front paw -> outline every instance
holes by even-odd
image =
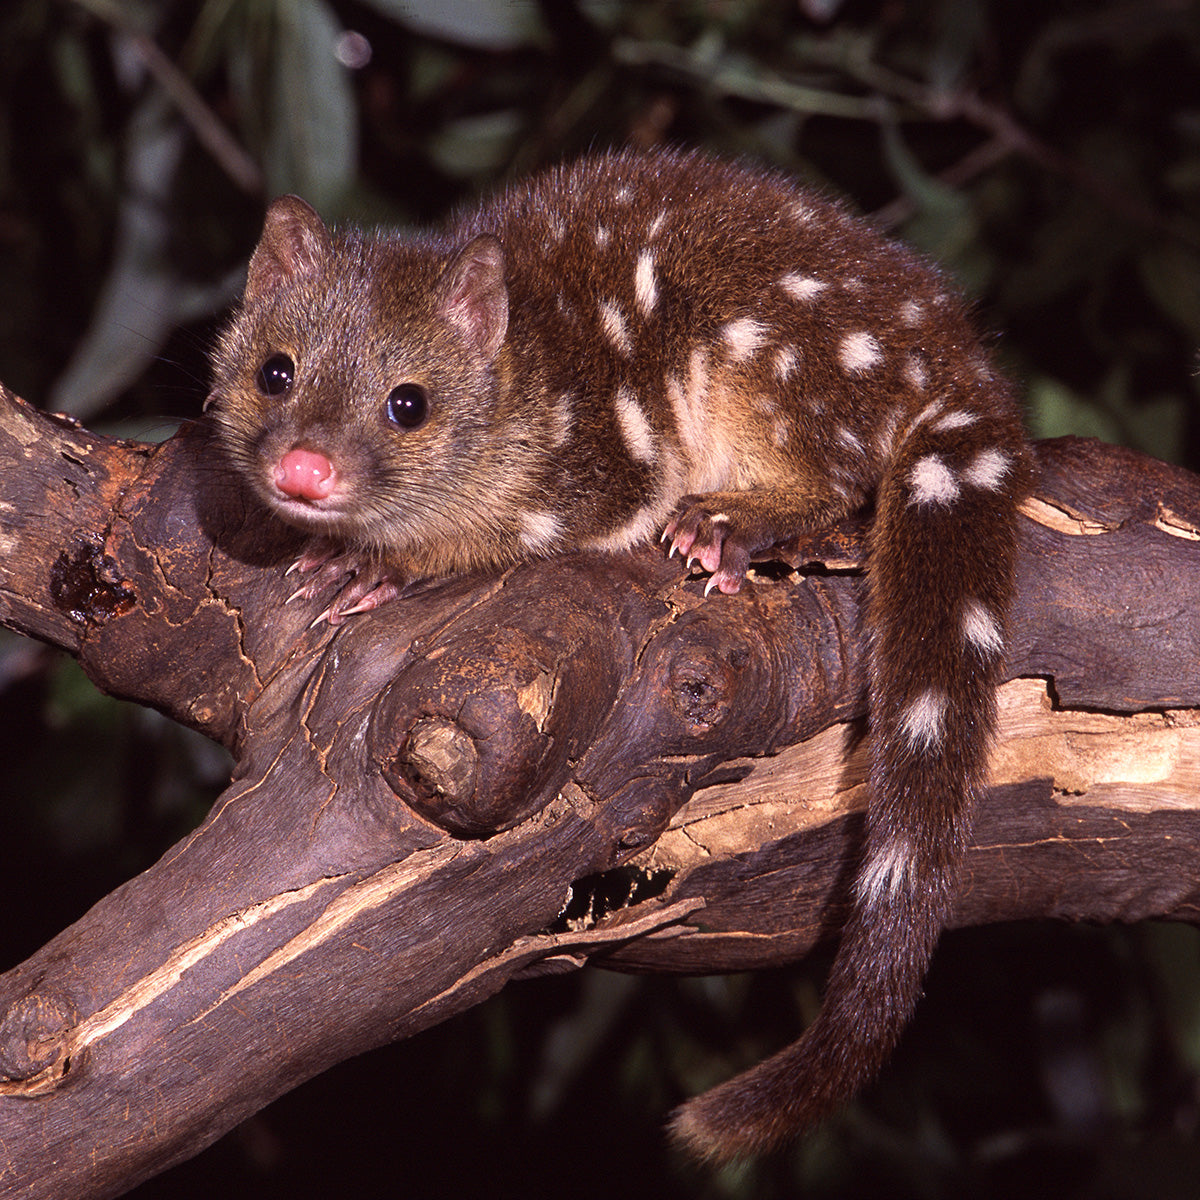
[[[347,617],[372,610],[397,596],[408,580],[362,552],[340,549],[328,542],[321,541],[313,544],[289,568],[287,574],[296,572],[309,577],[288,599],[287,603],[299,600],[313,600],[333,586],[340,588],[331,603],[312,621],[310,628],[327,621],[332,627],[341,624]]]
[[[681,554],[689,568],[696,564],[711,574],[705,589],[706,596],[716,588],[725,594],[733,594],[739,591],[750,563],[751,547],[738,535],[733,514],[710,502],[717,498],[700,495],[689,495],[682,498],[672,519],[663,530],[662,542],[670,541],[669,555]]]

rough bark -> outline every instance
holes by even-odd
[[[597,963],[637,971],[728,971],[793,961],[838,927],[853,862],[864,792],[856,529],[790,550],[793,563],[822,563],[815,572],[768,570],[736,597],[709,597],[653,548],[629,557],[569,556],[429,586],[337,629],[309,626],[320,605],[284,603],[296,535],[269,520],[218,465],[203,427],[188,428],[159,448],[113,442],[0,397],[0,621],[74,653],[101,689],[151,705],[229,746],[237,759],[233,780],[201,827],[0,981],[0,1195],[111,1197],[197,1151],[276,1096],[341,1059],[431,1025],[495,992],[517,973]],[[963,925],[1032,916],[1086,919],[1196,918],[1200,889],[1200,479],[1119,448],[1067,439],[1039,446],[1043,478],[1025,513],[1020,589],[991,790],[978,816],[956,920]],[[621,867],[633,889],[617,909],[564,909],[577,882]]]

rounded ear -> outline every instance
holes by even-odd
[[[506,334],[508,317],[508,300],[505,282],[505,255],[500,241],[493,235],[483,233],[461,248],[447,267],[438,285],[439,311],[489,362],[494,358]]]
[[[332,237],[317,212],[305,201],[295,195],[285,195],[273,201],[267,211],[262,234],[250,261],[243,302],[250,303],[271,297],[279,288],[297,276],[318,272],[332,250]]]

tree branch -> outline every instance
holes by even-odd
[[[574,555],[429,585],[345,626],[308,628],[319,607],[284,603],[297,537],[265,516],[225,473],[201,425],[156,448],[109,441],[31,410],[5,392],[1,397],[0,620],[77,655],[99,687],[155,707],[229,746],[238,760],[232,782],[201,827],[0,980],[0,1193],[29,1196],[113,1196],[199,1150],[268,1101],[336,1062],[433,1024],[497,991],[517,973],[594,962],[631,971],[722,971],[798,959],[841,923],[864,796],[857,529],[788,549],[793,562],[824,564],[816,574],[769,569],[736,597],[710,597],[653,549],[625,557]],[[1046,915],[1100,920],[1195,916],[1200,877],[1200,655],[1200,480],[1120,448],[1067,439],[1041,445],[1042,484],[1026,510],[1020,584],[993,776],[964,873],[958,925]],[[652,884],[615,912],[561,916],[577,881],[618,868]]]

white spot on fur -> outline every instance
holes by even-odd
[[[598,225],[594,232],[594,241],[598,248],[606,248],[610,236],[609,231],[604,225]]]
[[[801,223],[807,223],[813,220],[816,215],[816,210],[806,202],[796,199],[787,206],[787,210],[793,219]]]
[[[790,296],[794,299],[802,302],[811,300],[827,287],[827,283],[823,280],[799,273],[790,273],[784,275],[779,281],[779,286]]]
[[[863,446],[861,440],[849,429],[845,427],[839,427],[836,434],[837,441],[848,450],[861,455],[863,452]]]
[[[980,451],[962,473],[963,480],[972,486],[987,490],[995,491],[999,489],[1012,464],[1011,456],[1007,453],[995,448]]]
[[[552,240],[560,243],[565,235],[566,229],[565,224],[561,217],[556,215],[549,220],[548,227],[548,231]]]
[[[672,499],[685,492],[703,493],[728,487],[736,477],[738,456],[728,437],[721,435],[719,428],[715,428],[715,404],[710,393],[711,379],[708,350],[703,346],[696,346],[690,355],[686,377],[668,376],[665,381],[667,396],[672,408],[676,433],[683,460],[676,473],[678,489]]]
[[[942,740],[947,698],[944,693],[936,689],[928,689],[916,697],[907,707],[900,721],[900,730],[907,738],[911,748],[923,751],[937,748]]]
[[[614,193],[614,200],[619,204],[627,204],[631,202],[633,198],[633,193],[631,188],[627,186],[623,186]]]
[[[777,378],[781,381],[785,381],[797,367],[798,361],[798,355],[795,349],[789,346],[784,346],[777,350],[774,357],[774,371]]]
[[[841,286],[844,290],[852,292],[858,292],[862,290],[864,286],[863,282],[859,276],[849,276],[844,278],[840,282]]]
[[[583,544],[586,548],[594,549],[606,553],[618,553],[649,540],[658,532],[666,517],[665,507],[656,503],[639,508],[628,521],[610,532],[586,540]]]
[[[953,472],[938,455],[928,454],[917,460],[909,475],[909,482],[912,488],[909,504],[950,504],[958,498],[960,491],[958,482]]]
[[[962,623],[964,640],[986,655],[998,655],[1004,650],[1004,640],[996,619],[983,603],[971,598],[964,608]]]
[[[772,427],[772,435],[773,441],[776,446],[782,447],[786,445],[790,436],[790,431],[788,423],[784,419],[780,418],[774,421]]]
[[[721,335],[728,347],[730,359],[736,363],[744,361],[753,355],[764,343],[768,337],[768,328],[761,323],[750,318],[737,318],[726,323],[721,330]]]
[[[877,340],[869,332],[861,331],[849,335],[843,339],[838,351],[839,359],[844,370],[850,373],[861,373],[877,365],[882,359],[882,350]]]
[[[518,518],[519,528],[518,539],[524,549],[534,554],[546,552],[554,548],[560,537],[562,525],[559,517],[551,512],[534,510],[520,514]]]
[[[945,405],[945,399],[938,398],[928,403],[911,422],[905,433],[906,438],[910,436],[922,425],[940,414]]]
[[[565,393],[560,396],[558,401],[552,405],[550,412],[550,421],[549,436],[551,444],[554,448],[560,448],[569,440],[573,429],[575,397],[570,393]]]
[[[899,319],[903,324],[911,326],[919,323],[924,315],[924,307],[920,302],[913,300],[907,300],[900,305],[898,312]]]
[[[657,237],[666,221],[667,217],[667,210],[663,209],[654,218],[648,228],[647,234],[648,240],[652,240]]]
[[[610,301],[601,300],[598,305],[600,320],[605,333],[614,346],[623,356],[628,357],[632,354],[632,344],[624,317],[616,304]]]
[[[912,847],[903,839],[895,838],[889,844],[877,851],[863,867],[857,885],[858,899],[866,906],[871,907],[888,898],[894,897],[909,886],[914,867]]]
[[[617,391],[614,402],[614,409],[620,430],[628,452],[635,461],[652,462],[656,456],[656,439],[646,415],[633,391],[622,385]]]
[[[954,411],[940,418],[932,427],[935,431],[940,433],[949,432],[956,429],[967,427],[976,423],[978,419],[977,414],[963,411]]]
[[[876,435],[876,447],[880,456],[886,459],[891,458],[896,433],[901,415],[900,407],[894,407],[881,424]]]
[[[639,255],[635,270],[635,301],[644,315],[649,315],[655,307],[658,297],[654,255],[646,249]]]
[[[915,355],[908,355],[905,360],[902,371],[904,379],[914,389],[919,391],[925,389],[927,382],[927,373],[926,368],[920,357]]]

